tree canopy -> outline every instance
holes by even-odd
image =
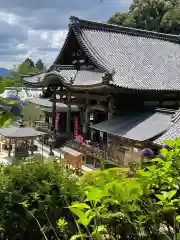
[[[45,69],[44,63],[43,63],[41,59],[40,59],[36,62],[35,67],[40,71],[44,71]]]
[[[128,11],[128,12],[123,13],[119,12],[116,12],[108,21],[108,23],[112,24],[125,26],[137,28],[141,29],[145,29],[153,31],[161,32],[165,33],[178,34],[180,33],[180,0],[133,0],[133,1]]]
[[[37,73],[42,71],[46,69],[45,68],[44,64],[40,58],[34,65],[34,63],[30,58],[26,58],[20,65],[14,65],[13,69],[11,69],[11,74],[10,76],[6,76],[2,81],[5,87],[17,87],[22,86],[21,75],[26,75],[34,73]]]

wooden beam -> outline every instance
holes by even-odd
[[[105,101],[107,100],[108,96],[104,95],[94,94],[89,93],[88,95],[88,99],[90,100]],[[78,98],[78,99],[80,98],[85,99],[86,97],[86,92],[72,92],[72,96]],[[59,95],[63,93],[65,96],[67,93],[68,92],[64,90],[62,91],[58,91],[60,90],[56,91],[56,94]]]

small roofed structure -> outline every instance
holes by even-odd
[[[27,157],[29,154],[29,150],[31,151],[31,155],[33,155],[34,148],[33,141],[35,139],[41,136],[44,136],[45,134],[45,133],[38,131],[33,128],[19,127],[12,127],[10,128],[4,128],[0,129],[0,135],[9,140],[8,147],[5,143],[6,146],[5,146],[8,151],[8,155],[11,156],[12,145],[14,145],[15,157]],[[31,147],[29,149],[28,144],[29,139],[31,142],[29,146]]]
[[[60,148],[61,153],[65,156],[63,156],[64,158],[64,162],[68,167],[72,167],[76,169],[77,170],[81,170],[82,168],[84,154],[69,147],[65,146],[64,146]],[[61,156],[62,158],[62,155]]]

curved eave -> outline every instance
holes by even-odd
[[[38,81],[38,78],[36,82],[29,81],[25,79],[23,79],[25,85],[31,87],[35,88],[42,87],[46,87],[50,85],[58,85],[63,84],[65,86],[70,86],[70,82],[69,84],[62,76],[59,72],[55,71],[50,71],[52,72],[47,72],[42,80],[43,81]],[[53,77],[53,82],[52,79],[48,77],[50,77],[50,76]],[[27,77],[32,77],[30,76],[29,76]]]
[[[24,78],[24,84],[33,88],[44,87],[46,87],[50,85],[62,85],[73,90],[79,90],[84,89],[82,90],[95,89],[101,89],[106,87],[108,86],[102,83],[104,82],[94,84],[86,85],[78,85],[70,83],[70,82],[61,75],[62,74],[56,71],[51,71],[53,72],[47,72],[45,76],[42,80],[43,81],[38,82],[34,82],[26,81]],[[52,76],[52,80],[51,78]]]

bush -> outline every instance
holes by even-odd
[[[162,239],[166,240],[175,239],[180,240],[180,189],[180,140],[167,142],[160,151],[158,156],[148,157],[148,165],[136,171],[136,178],[128,178],[126,169],[108,169],[101,171],[94,171],[86,173],[81,177],[76,176],[73,171],[67,170],[61,165],[56,163],[52,164],[50,160],[42,161],[41,159],[29,158],[25,161],[11,166],[0,166],[0,217],[1,239],[62,239],[68,240],[79,239],[101,239],[116,240],[121,239],[125,240]]]
[[[55,164],[55,165],[48,161],[44,162],[39,159],[38,160],[31,158],[22,163],[9,166],[1,166],[0,193],[0,217],[1,239],[44,239],[42,232],[45,232],[48,239],[56,239],[56,234],[60,236],[61,232],[57,225],[57,220],[63,217],[68,223],[68,232],[65,234],[71,234],[76,232],[76,227],[72,220],[72,215],[67,207],[72,201],[76,201],[80,192],[72,173],[64,169],[60,164]]]

